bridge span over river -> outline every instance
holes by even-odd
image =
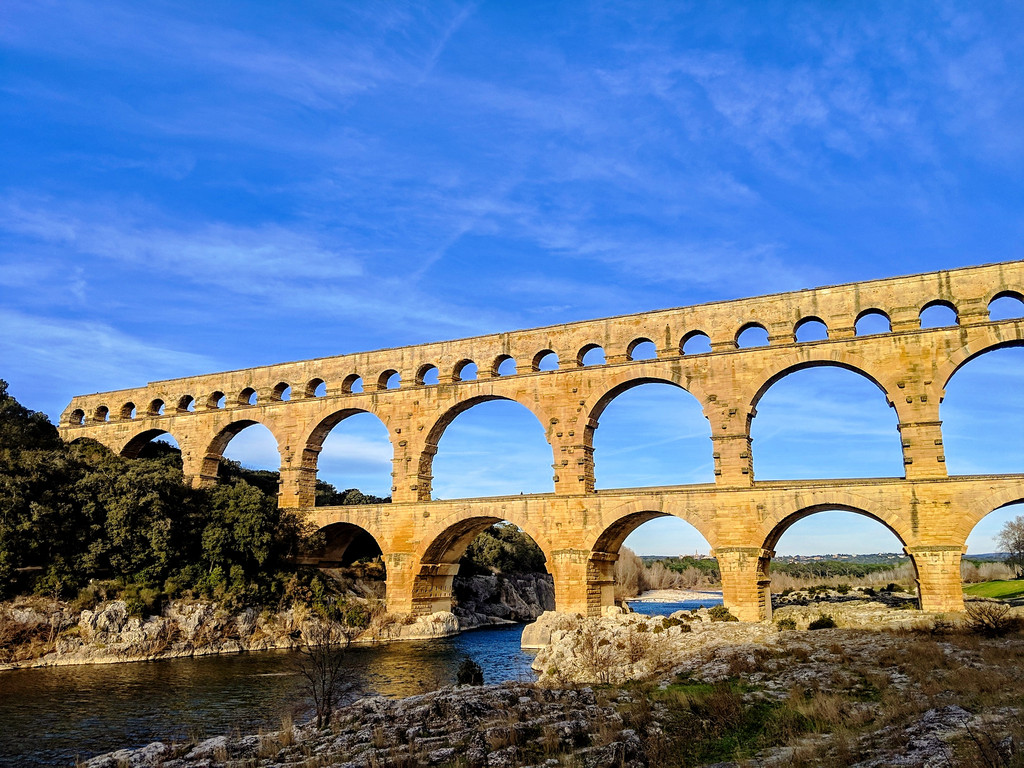
[[[670,514],[689,522],[709,541],[721,567],[725,603],[743,620],[770,619],[768,566],[777,540],[793,522],[822,510],[849,510],[881,521],[901,540],[916,569],[922,609],[936,611],[963,610],[959,565],[972,527],[993,509],[1024,500],[1024,475],[948,476],[939,410],[947,382],[967,361],[996,348],[1024,345],[1024,319],[991,320],[989,304],[1006,296],[1024,302],[1024,262],[1016,261],[771,295],[156,382],[141,387],[75,397],[60,418],[64,440],[91,438],[126,456],[136,456],[153,438],[168,432],[181,448],[185,479],[198,487],[216,482],[218,463],[230,439],[251,424],[264,424],[276,438],[281,458],[279,505],[300,510],[326,532],[325,560],[339,559],[358,533],[369,533],[379,545],[387,570],[386,600],[390,611],[419,614],[451,608],[453,577],[466,546],[484,527],[505,520],[525,530],[543,550],[555,583],[557,609],[595,615],[613,602],[613,566],[625,537],[645,521]],[[760,482],[754,479],[750,428],[759,400],[772,384],[796,370],[836,365],[872,380],[896,412],[905,474],[900,478]],[[668,382],[694,394],[710,424],[715,483],[595,491],[593,438],[605,406],[627,389],[650,382]],[[444,430],[458,415],[480,403],[499,399],[515,401],[530,409],[544,427],[552,452],[554,493],[453,500],[431,500],[432,461]],[[346,418],[364,412],[375,414],[387,428],[393,451],[393,504],[315,507],[317,457],[329,432]],[[944,307],[950,319],[942,327],[923,327],[921,315],[933,307]],[[819,341],[797,341],[802,327],[825,328]],[[866,318],[880,319],[888,330],[867,334],[863,329]],[[766,339],[760,347],[740,345],[752,329]],[[640,360],[636,350],[653,342],[656,355]],[[604,363],[586,364],[596,348],[604,351]]]

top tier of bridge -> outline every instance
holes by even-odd
[[[152,382],[145,386],[75,397],[62,416],[62,427],[131,419],[136,415],[157,416],[167,411],[180,413],[280,400],[289,387],[291,400],[313,397],[325,384],[328,395],[350,394],[358,379],[366,392],[387,391],[397,372],[401,389],[424,386],[424,378],[436,367],[440,384],[459,383],[468,364],[478,366],[478,379],[499,378],[499,367],[510,358],[516,362],[515,376],[537,372],[540,359],[552,351],[558,356],[561,368],[582,367],[584,354],[595,347],[603,348],[606,366],[631,361],[634,347],[643,342],[654,342],[658,359],[684,356],[683,345],[696,334],[709,337],[711,354],[741,352],[736,339],[749,327],[765,328],[770,346],[795,343],[796,330],[805,322],[815,320],[825,323],[830,341],[855,338],[858,319],[873,311],[889,317],[892,334],[912,333],[921,329],[921,311],[938,303],[955,311],[960,327],[989,321],[989,302],[1006,294],[1020,298],[1024,292],[1024,261],[1014,261],[838,285],[493,334]]]

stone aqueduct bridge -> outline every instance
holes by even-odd
[[[327,531],[335,558],[362,528],[380,545],[387,568],[387,605],[392,611],[418,613],[449,609],[459,557],[474,536],[494,521],[511,521],[531,535],[544,552],[555,584],[557,609],[594,615],[613,601],[613,563],[626,536],[642,522],[669,514],[690,522],[710,543],[722,569],[725,602],[742,620],[770,619],[767,567],[779,536],[796,520],[824,509],[851,510],[882,522],[902,541],[916,568],[923,609],[952,612],[964,608],[958,569],[969,531],[991,510],[1024,499],[1024,475],[947,477],[939,410],[947,380],[966,362],[987,350],[1024,343],[1024,320],[990,321],[989,303],[999,297],[1024,295],[1024,262],[1019,261],[787,293],[151,383],[144,387],[75,397],[61,418],[64,439],[91,438],[126,456],[135,456],[152,437],[169,432],[181,448],[186,480],[200,486],[215,482],[219,458],[232,437],[250,424],[263,423],[276,437],[281,457],[280,505],[300,509]],[[760,397],[778,379],[801,368],[835,365],[862,374],[876,384],[897,413],[905,478],[771,482],[754,481],[749,427]],[[715,480],[713,484],[595,491],[592,440],[604,408],[619,393],[646,382],[670,382],[696,395],[710,424]],[[455,417],[480,402],[508,399],[528,407],[543,425],[553,453],[554,493],[444,501],[431,501],[431,464],[442,434]],[[375,414],[387,428],[393,449],[393,503],[366,507],[314,507],[317,458],[327,433],[344,419],[361,411]],[[956,311],[956,325],[922,329],[921,311],[937,303]],[[890,318],[890,332],[857,336],[857,320],[874,311]],[[827,325],[827,340],[797,343],[795,330],[813,318]],[[768,331],[767,346],[738,348],[739,333],[754,324]],[[710,337],[710,352],[685,354],[683,344],[700,332]],[[634,347],[652,340],[658,349],[654,359],[632,360]],[[606,363],[584,367],[583,356],[596,345],[604,348]],[[558,355],[558,370],[539,371],[539,360],[551,351]],[[498,368],[510,357],[517,361],[516,373],[499,376]],[[461,376],[471,361],[480,369],[474,381]],[[422,383],[434,366],[440,377],[436,385]],[[358,377],[366,391],[352,391]],[[402,384],[389,390],[396,372]]]

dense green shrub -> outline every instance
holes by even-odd
[[[837,626],[832,616],[827,614],[820,614],[819,617],[810,622],[807,629],[814,630],[833,628]]]
[[[781,630],[797,630],[797,625],[795,619],[791,617],[782,617],[775,622],[778,629]]]
[[[467,566],[462,573],[545,573],[545,557],[543,552],[531,538],[516,526],[508,523],[500,523],[491,526],[476,537],[469,545],[461,561],[462,565]]]

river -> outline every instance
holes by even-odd
[[[0,672],[0,767],[74,765],[75,761],[123,747],[140,746],[155,740],[177,740],[216,735],[234,730],[244,733],[280,729],[282,715],[294,714],[297,721],[306,715],[301,679],[296,670],[297,653],[283,651],[105,665],[81,665]],[[407,696],[452,684],[459,665],[469,655],[483,668],[485,682],[535,679],[531,654],[520,649],[521,626],[480,629],[449,638],[350,649],[345,658],[350,680],[364,691],[393,696]]]
[[[302,720],[307,713],[295,651],[268,652],[105,665],[81,665],[0,672],[0,768],[74,765],[76,760],[125,747],[137,747],[156,740],[181,740],[214,736],[234,730],[243,733],[280,729],[282,715]],[[531,666],[533,655],[520,649],[521,625],[474,630],[449,638],[350,649],[345,657],[350,680],[359,690],[393,696],[408,696],[452,684],[460,664],[468,655],[482,667],[486,683],[536,679]],[[721,598],[681,603],[632,602],[633,611],[646,614],[664,614],[722,602]]]

